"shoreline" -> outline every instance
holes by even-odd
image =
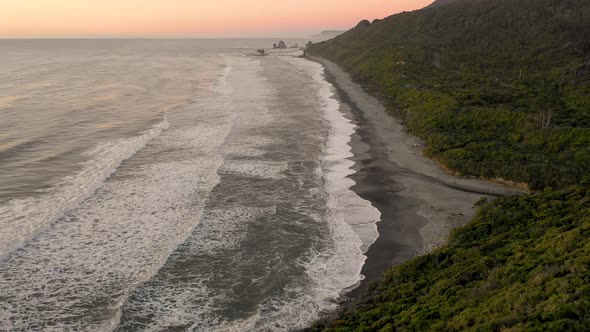
[[[357,126],[350,142],[355,173],[349,176],[355,183],[351,189],[360,197],[372,203],[381,213],[381,219],[377,224],[379,236],[366,253],[367,258],[361,272],[364,278],[357,287],[343,294],[343,306],[361,296],[371,283],[378,281],[383,273],[393,267],[422,254],[432,251],[445,243],[452,229],[464,226],[471,220],[476,211],[474,203],[483,197],[496,197],[524,193],[522,191],[479,179],[457,177],[445,172],[441,165],[423,155],[418,148],[419,141],[408,134],[402,124],[385,110],[379,101],[365,92],[360,85],[353,82],[348,74],[331,61],[321,58],[307,56],[309,60],[320,63],[324,67],[326,80],[335,87],[335,96],[340,102],[340,111]]]
[[[510,181],[499,179],[481,179],[474,177],[457,176],[446,171],[444,165],[423,155],[421,148],[423,142],[418,138],[408,133],[401,121],[387,111],[380,101],[366,92],[362,87],[351,79],[350,75],[334,63],[327,59],[308,55],[306,59],[322,64],[328,75],[327,79],[342,93],[346,94],[349,101],[361,110],[367,121],[373,124],[377,135],[387,142],[393,142],[388,145],[387,157],[396,163],[402,168],[410,169],[416,173],[432,178],[447,185],[467,191],[482,193],[498,196],[502,196],[527,193],[527,191],[521,189],[519,185],[509,185]]]

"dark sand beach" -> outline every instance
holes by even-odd
[[[475,213],[474,203],[483,197],[494,197],[511,194],[519,194],[518,190],[475,179],[461,178],[447,174],[442,168],[433,161],[423,156],[420,150],[421,142],[407,133],[399,120],[388,114],[378,100],[365,93],[362,87],[352,81],[349,75],[333,63],[325,59],[314,57],[310,59],[325,65],[327,79],[336,87],[337,96],[341,102],[341,111],[358,126],[351,143],[356,173],[350,176],[357,183],[352,189],[361,197],[371,202],[382,214],[378,227],[379,237],[366,253],[367,259],[362,272],[366,279],[358,287],[346,295],[350,298],[359,297],[371,283],[377,281],[383,272],[416,256],[430,251],[445,243],[450,231],[454,228],[466,225]]]

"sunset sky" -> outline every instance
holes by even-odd
[[[123,36],[230,37],[245,37],[304,36],[327,29],[348,29],[362,19],[382,18],[398,12],[422,8],[434,0],[233,0],[0,0],[0,38],[39,37]]]

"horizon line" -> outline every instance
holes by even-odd
[[[324,30],[313,34],[296,36],[298,35],[288,36],[283,35],[269,36],[184,36],[172,35],[168,36],[150,35],[116,35],[94,36],[16,36],[12,37],[8,36],[0,36],[0,40],[34,40],[45,39],[49,40],[82,39],[275,39],[279,38],[288,39],[304,39],[313,38],[325,31],[341,31],[343,33],[349,30],[331,29],[333,30]]]
[[[287,39],[306,39],[314,36],[277,36],[254,37],[256,36],[248,37],[190,37],[168,36],[78,36],[68,37],[58,36],[56,37],[0,37],[0,40],[34,40],[45,39],[49,40],[84,39],[276,39],[280,38]]]

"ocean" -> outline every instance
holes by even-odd
[[[349,144],[356,127],[341,107],[319,64],[297,57],[299,50],[270,51],[268,57],[253,56],[257,49],[272,46],[273,40],[220,40],[174,39],[98,40],[2,40],[0,49],[0,330],[19,331],[289,331],[307,326],[323,313],[336,307],[342,294],[359,283],[367,249],[377,239],[378,210],[351,190],[354,161]]]

